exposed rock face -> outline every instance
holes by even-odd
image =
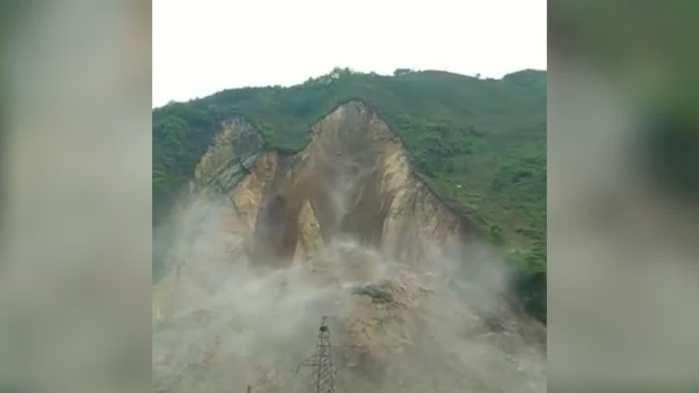
[[[305,261],[315,254],[322,250],[323,242],[319,224],[311,204],[307,201],[303,206],[299,214],[297,231],[298,235],[297,246],[294,255],[294,260]]]
[[[471,229],[465,220],[448,209],[411,171],[408,155],[398,138],[378,116],[360,102],[350,102],[341,106],[314,125],[312,140],[305,150],[295,155],[286,155],[276,152],[264,153],[253,166],[249,161],[258,157],[261,144],[256,142],[249,125],[240,121],[227,124],[216,143],[202,159],[196,170],[197,190],[216,190],[228,195],[235,212],[227,229],[231,231],[239,227],[254,228],[250,235],[251,249],[259,259],[279,262],[303,259],[309,256],[309,246],[313,249],[338,237],[351,237],[406,262],[417,263],[427,255],[430,247],[443,247],[451,242],[460,243]],[[235,140],[245,135],[245,154],[241,154]],[[241,167],[249,168],[251,173],[243,182]]]
[[[215,139],[215,143],[204,155],[195,169],[194,182],[198,191],[210,191],[223,194],[228,192],[246,176],[251,166],[262,151],[264,145],[262,139],[256,130],[247,122],[242,117],[222,122],[222,129]]]
[[[313,137],[309,146],[300,154],[297,172],[305,195],[317,213],[324,239],[329,242],[335,236],[347,235],[364,243],[383,250],[389,255],[405,261],[418,262],[426,255],[429,240],[441,246],[450,241],[461,241],[470,229],[465,220],[446,208],[424,184],[414,176],[410,166],[407,152],[398,138],[380,118],[362,103],[351,102],[337,108],[313,127]]]

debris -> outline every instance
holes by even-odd
[[[357,295],[365,295],[371,297],[372,301],[378,303],[389,303],[393,302],[393,297],[391,293],[387,291],[384,287],[375,285],[365,285],[367,286],[354,287],[352,290],[352,294]]]

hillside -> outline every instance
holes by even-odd
[[[517,272],[515,284],[530,312],[545,320],[546,242],[546,72],[528,70],[510,74],[500,80],[475,78],[438,71],[401,72],[394,76],[355,73],[348,70],[335,69],[332,73],[289,88],[268,87],[225,90],[208,97],[184,103],[173,103],[153,111],[153,185],[155,238],[159,238],[158,227],[166,218],[178,193],[194,176],[194,169],[213,142],[222,122],[242,116],[262,134],[264,150],[291,153],[300,151],[309,143],[311,126],[339,105],[352,100],[364,102],[379,114],[407,148],[415,173],[442,199],[476,225],[480,233],[503,251],[511,267]],[[157,281],[163,271],[161,250],[156,246],[154,258],[154,276]]]

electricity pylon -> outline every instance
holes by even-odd
[[[313,354],[300,365],[314,368],[315,393],[335,393],[335,368],[333,360],[332,346],[330,340],[330,334],[327,322],[327,316],[323,316],[319,330],[315,353]]]

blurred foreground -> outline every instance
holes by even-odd
[[[2,77],[2,148],[0,221],[2,226],[0,256],[0,392],[145,392],[150,386],[150,269],[151,250],[150,211],[151,168],[150,155],[150,2],[146,1],[2,1],[1,73]]]
[[[574,392],[632,391],[636,392],[697,391],[699,387],[699,367],[696,344],[699,332],[699,171],[699,78],[695,77],[699,60],[694,44],[699,3],[690,1],[595,1],[585,2],[552,0],[549,9],[549,159],[548,198],[549,235],[549,387],[551,391]]]

